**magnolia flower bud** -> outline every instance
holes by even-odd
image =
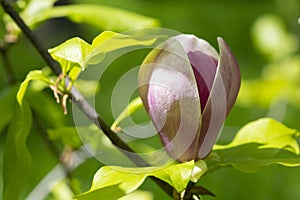
[[[160,137],[162,143],[165,149],[170,156],[179,161],[185,161],[202,159],[209,154],[219,135],[225,120],[235,101],[239,90],[241,78],[238,63],[225,42],[222,38],[218,38],[218,43],[220,51],[220,56],[217,52],[209,43],[192,35],[181,34],[177,36],[172,37],[159,47],[148,54],[141,67],[138,76],[139,94],[146,109]]]

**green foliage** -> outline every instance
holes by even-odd
[[[300,56],[292,56],[277,62],[271,64],[265,67],[262,72],[262,76],[256,79],[252,80],[243,80],[241,87],[240,95],[238,100],[238,104],[244,106],[248,107],[254,105],[258,105],[261,107],[269,107],[272,103],[279,104],[283,102],[287,102],[288,103],[296,108],[300,109],[299,105],[300,97],[298,92],[300,88],[299,80],[300,72]]]
[[[11,120],[13,116],[15,103],[16,103],[15,98],[17,90],[17,87],[11,87],[6,90],[7,91],[2,91],[0,99],[0,108],[1,112],[0,119],[0,134],[4,128]]]
[[[25,79],[21,84],[17,94],[17,100],[20,105],[22,105],[23,99],[24,96],[27,89],[28,85],[30,81],[35,80],[42,81],[49,85],[55,85],[55,82],[51,80],[48,76],[44,74],[42,70],[36,70],[29,72]]]
[[[206,171],[206,167],[205,162],[201,161],[195,165],[194,161],[184,163],[178,164],[174,164],[164,167],[155,167],[133,168],[127,168],[116,166],[105,166],[101,168],[96,172],[91,189],[87,192],[75,198],[79,200],[92,199],[92,197],[104,197],[107,193],[117,195],[110,198],[112,199],[116,199],[121,197],[134,191],[144,182],[147,177],[152,176],[156,177],[164,181],[175,188],[178,192],[182,192],[186,188],[188,183],[195,174],[199,180],[202,174]],[[193,170],[196,165],[198,169],[196,174]]]
[[[32,86],[28,92],[26,98],[33,112],[38,116],[39,116],[39,120],[48,127],[51,128],[60,128],[64,126],[65,126],[67,120],[65,115],[63,115],[62,110],[57,104],[57,103],[51,93],[50,92],[50,96],[47,92],[48,91],[35,90],[33,86]]]
[[[73,2],[89,3],[93,2],[122,7],[124,10],[107,6],[91,4],[82,4],[66,6],[53,6],[54,0],[17,0],[15,6],[30,27],[34,29],[51,18],[66,17],[76,23],[92,25],[71,27],[77,30],[55,35],[51,30],[55,20],[36,32],[46,46],[51,39],[49,46],[54,44],[59,40],[82,34],[88,38],[93,38],[95,31],[104,30],[122,31],[141,27],[158,26],[158,20],[127,11],[125,9],[155,16],[162,19],[165,27],[172,28],[187,33],[192,33],[212,41],[219,35],[220,29],[236,54],[244,77],[254,76],[261,66],[266,65],[259,76],[249,80],[244,79],[237,107],[233,111],[227,124],[238,129],[244,121],[262,117],[265,113],[261,112],[257,105],[266,109],[270,106],[277,108],[287,103],[291,105],[282,123],[291,125],[291,121],[298,128],[299,103],[300,99],[299,92],[300,61],[297,50],[299,37],[298,31],[299,27],[295,22],[295,16],[299,17],[299,4],[297,0],[279,1],[235,1],[231,4],[223,1],[192,1],[188,3],[179,0],[169,1],[111,0],[77,0]],[[48,129],[48,138],[61,152],[66,147],[78,148],[82,146],[78,133],[96,150],[105,151],[108,156],[125,159],[104,134],[95,127],[72,127],[72,120],[62,115],[60,107],[55,103],[52,93],[48,91],[40,91],[47,86],[56,86],[56,80],[43,70],[35,70],[29,73],[18,93],[18,101],[22,102],[22,108],[16,105],[16,88],[8,86],[4,82],[6,76],[1,63],[0,91],[0,123],[1,139],[0,158],[4,155],[3,173],[4,191],[0,180],[0,190],[4,200],[24,198],[27,192],[33,188],[39,181],[36,177],[27,178],[30,158],[26,143],[31,123],[31,108],[35,119],[41,123],[41,129]],[[256,172],[270,165],[299,166],[299,132],[271,119],[263,119],[250,123],[241,129],[230,144],[217,146],[206,160],[209,172],[224,166],[231,166],[243,172]],[[288,168],[273,167],[250,176],[224,169],[207,176],[218,199],[295,199],[299,196],[298,183],[299,170]],[[60,62],[65,75],[75,81],[80,90],[88,95],[94,94],[98,83],[76,80],[83,69],[102,60],[107,53],[132,45],[151,45],[156,41],[137,41],[125,35],[106,31],[98,39],[90,44],[79,38],[75,38],[55,48],[52,55]],[[131,181],[128,174],[137,172],[140,168],[130,168],[129,172],[119,171],[114,167],[106,166],[105,171],[116,184],[105,187],[98,181],[93,190],[78,196],[78,199],[100,199],[108,197],[112,199],[161,199],[161,194],[151,185],[143,189],[151,190],[152,194],[137,190],[130,192],[141,185],[142,179],[137,178]],[[187,163],[176,166],[170,170],[156,175],[181,191],[189,180],[197,182],[205,170],[205,163],[201,162],[200,166],[195,165],[191,173]],[[23,53],[29,48],[20,36],[20,43],[12,47],[8,57],[12,60],[13,72],[18,79],[25,76],[24,72],[44,65],[37,56],[27,57]],[[37,155],[34,161],[36,166],[32,171],[42,177],[52,167],[50,163],[57,161],[43,142],[39,134],[31,134],[29,143],[37,148],[30,149],[32,156]],[[5,20],[0,22],[0,48],[5,42],[8,30],[19,36],[21,32],[6,15]],[[90,182],[90,175],[100,164],[98,160],[73,177],[81,177],[81,190],[86,189]],[[116,120],[112,127],[113,129],[124,119],[129,116],[141,106],[138,101],[128,105]],[[126,69],[125,65],[137,57],[129,57],[110,71],[113,75],[122,74]],[[56,186],[53,190],[55,199],[65,199],[64,191],[69,191],[68,184]],[[153,151],[153,149],[143,142],[136,140],[128,143],[135,148],[139,146],[139,151]],[[106,97],[107,88],[95,106],[107,106]],[[58,85],[58,90],[65,93],[68,89],[63,79]],[[112,121],[107,110],[98,109],[106,121]],[[103,86],[113,85],[112,76],[104,80]],[[137,173],[144,177],[153,172],[150,170]],[[117,182],[114,174],[119,175],[124,182]],[[275,15],[264,15],[260,19],[258,16],[267,11]],[[95,177],[102,178],[101,168]],[[223,135],[226,141],[231,140],[229,135]],[[261,186],[252,181],[254,176]],[[224,181],[229,179],[231,183],[224,185]],[[247,113],[247,117],[241,117],[242,112]],[[195,7],[200,12],[191,12]],[[57,145],[56,141],[62,141],[62,145]],[[160,145],[158,141],[154,141],[156,147]],[[258,19],[251,28],[254,18]],[[4,11],[0,8],[0,18]],[[183,174],[191,174],[189,179]],[[227,196],[220,195],[222,190]],[[62,30],[53,29],[55,33]],[[24,92],[28,92],[24,100]],[[254,39],[252,45],[250,36]],[[42,130],[33,130],[34,133]],[[239,16],[244,16],[242,21]],[[203,179],[198,183],[203,184]],[[187,16],[185,11],[190,12]]]
[[[263,15],[256,20],[251,29],[251,34],[255,48],[267,58],[271,62],[262,68],[261,76],[251,80],[243,80],[240,95],[238,101],[240,105],[249,107],[255,105],[266,108],[270,106],[285,104],[289,104],[299,109],[300,109],[299,104],[300,96],[298,91],[300,87],[299,81],[300,71],[300,59],[299,55],[293,55],[299,48],[298,40],[297,36],[288,32],[282,18],[276,15]]]
[[[32,20],[33,23],[38,23],[46,20],[50,18],[61,17],[67,17],[71,20],[77,23],[82,23],[91,25],[101,30],[107,30],[122,31],[139,28],[150,27],[155,27],[159,26],[158,20],[138,14],[120,9],[112,7],[100,5],[87,5],[83,4],[81,5],[77,4],[79,5],[74,5],[54,7],[38,14]]]
[[[122,31],[134,29],[138,28],[151,27],[156,27],[160,24],[158,20],[150,17],[117,8],[95,4],[82,4],[63,6],[54,6],[54,4],[57,0],[31,0],[28,2],[20,1],[18,5],[21,11],[20,14],[25,20],[28,26],[35,28],[42,23],[52,18],[56,18],[67,17],[72,21],[76,23],[81,23],[88,24],[97,28],[101,30],[107,30]],[[11,19],[6,16],[6,23],[11,23],[13,27],[13,34],[17,35],[20,34],[20,29],[13,23]]]
[[[46,74],[41,70],[36,70],[29,72],[24,81],[23,81],[17,94],[17,99],[20,104],[22,104],[22,101],[27,88],[30,81],[35,80],[41,81],[54,88],[54,89],[63,93],[70,90],[81,71],[85,69],[89,64],[95,64],[100,62],[104,57],[106,53],[119,49],[126,47],[141,45],[148,46],[153,45],[156,40],[156,38],[137,39],[128,35],[125,35],[109,31],[105,31],[98,35],[93,41],[91,45],[87,43],[83,40],[77,37],[68,40],[62,44],[56,47],[49,50],[53,58],[59,62],[61,66],[62,72],[62,83],[54,81]],[[66,84],[65,78],[67,77],[71,79],[71,84]]]
[[[117,127],[119,123],[123,120],[128,117],[139,109],[142,108],[143,105],[141,100],[140,97],[138,97],[136,98],[129,103],[128,105],[120,114],[116,119],[112,125],[111,128],[113,130],[117,130]]]
[[[62,128],[47,130],[49,139],[54,140],[58,140],[63,142],[64,146],[66,146],[74,148],[78,148],[83,145],[82,144],[75,127],[62,127]]]
[[[150,192],[138,190],[136,191],[135,191],[131,193],[120,198],[119,200],[129,200],[138,199],[149,200],[153,200],[153,196]]]
[[[61,66],[62,70],[63,78],[67,77],[71,79],[71,84],[64,87],[69,90],[77,78],[81,71],[86,69],[89,64],[96,64],[100,62],[105,56],[109,52],[110,52],[127,47],[140,46],[148,46],[153,45],[157,38],[137,38],[127,35],[117,33],[110,31],[105,31],[100,34],[94,38],[92,44],[89,44],[79,38],[73,38],[56,47],[49,50],[53,58],[59,62]]]
[[[286,28],[281,18],[275,15],[264,15],[259,18],[253,25],[252,30],[252,36],[257,49],[271,59],[278,59],[290,54],[296,51],[298,47],[297,38],[293,35],[287,32]]]
[[[275,120],[266,118],[267,119],[261,119],[250,123],[243,127],[237,134],[233,141],[227,145],[216,145],[212,154],[207,158],[209,171],[220,167],[230,165],[244,172],[255,172],[266,166],[273,164],[279,164],[287,166],[300,166],[299,146],[296,139],[300,137],[300,132],[296,130],[287,127]]]
[[[17,103],[16,105],[13,117],[9,126],[4,151],[3,181],[4,183],[3,196],[2,196],[4,200],[13,199],[20,199],[25,184],[28,177],[28,173],[30,168],[31,158],[30,153],[27,148],[26,144],[27,138],[31,128],[32,122],[31,110],[26,102],[23,103],[21,108]]]

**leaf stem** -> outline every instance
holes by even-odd
[[[72,100],[85,115],[103,131],[106,136],[110,139],[113,144],[122,149],[125,155],[138,166],[142,167],[143,166],[148,166],[149,164],[138,155],[133,153],[135,152],[123,141],[116,135],[99,115],[84,98],[74,86],[71,91]],[[56,61],[52,59],[51,55],[48,52],[43,46],[23,20],[7,0],[0,0],[2,6],[5,11],[16,23],[22,31],[34,46],[55,74],[58,76],[61,74],[61,69]],[[161,180],[160,179],[152,178],[157,185],[161,187],[168,195],[172,196],[173,188],[169,185]]]

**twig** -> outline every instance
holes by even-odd
[[[102,130],[105,135],[110,139],[113,144],[120,148],[129,153],[123,153],[138,166],[146,166],[150,165],[137,154],[133,154],[134,152],[129,146],[116,135],[99,115],[83,97],[77,89],[74,86],[71,91],[72,100],[83,113]],[[0,0],[2,6],[7,14],[9,14],[11,18],[15,21],[22,31],[38,51],[39,53],[47,63],[54,73],[58,76],[62,73],[58,63],[54,60],[53,60],[51,56],[35,36],[28,26],[27,26],[23,20],[11,5],[10,3],[5,0]],[[165,192],[171,196],[173,192],[173,188],[166,183],[158,179],[153,178],[156,184],[160,186]]]

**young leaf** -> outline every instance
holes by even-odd
[[[83,40],[80,38],[76,37],[66,41],[58,46],[49,50],[49,53],[50,51],[52,57],[60,63],[62,68],[62,72],[64,75],[68,73],[71,68],[76,67],[82,68],[84,70],[85,66],[86,58],[89,53],[91,50],[92,46],[87,43]]]
[[[230,165],[241,171],[250,173],[255,172],[266,166],[273,164],[280,164],[286,166],[300,166],[299,146],[297,142],[297,139],[300,135],[298,131],[287,127],[275,120],[267,118],[263,118],[248,124],[239,131],[232,143],[225,145],[216,145],[213,152],[206,160],[210,171],[220,167]]]
[[[120,114],[116,119],[112,125],[111,128],[111,130],[115,130],[120,122],[132,114],[137,110],[142,107],[143,107],[142,101],[141,101],[140,97],[135,98],[133,101],[132,100],[129,104]]]
[[[32,118],[30,109],[27,103],[23,101],[22,108],[17,104],[15,111],[8,130],[7,137],[5,145],[4,154],[3,179],[4,186],[3,191],[3,199],[20,199],[24,185],[26,182],[30,165],[31,160],[30,153],[26,146],[26,141],[31,128],[32,122]]]
[[[116,50],[127,47],[140,46],[148,46],[152,45],[156,42],[157,38],[137,38],[127,35],[117,33],[110,31],[105,31],[100,34],[94,38],[92,44],[88,44],[83,40],[79,38],[73,38],[65,42],[60,45],[49,50],[52,57],[59,62],[62,68],[63,75],[68,75],[71,80],[75,81],[81,70],[85,70],[89,64],[96,64],[102,61],[102,60],[107,53]]]
[[[103,197],[104,193],[103,189],[110,189],[111,187],[111,192],[118,191],[122,191],[123,195],[128,194],[136,190],[144,181],[147,177],[152,176],[156,177],[164,181],[175,188],[178,192],[182,192],[186,188],[188,183],[191,179],[193,170],[195,165],[194,161],[184,163],[171,165],[164,167],[145,167],[129,168],[114,166],[105,166],[99,169],[95,174],[91,189],[87,192],[83,194],[76,197],[76,199],[80,200],[87,199],[86,196],[90,195],[94,195],[99,197]],[[205,173],[206,166],[202,169]]]
[[[42,70],[33,70],[28,73],[25,79],[21,84],[19,89],[17,93],[17,100],[20,105],[22,105],[23,98],[27,89],[29,82],[33,80],[37,80],[42,81],[49,85],[53,85],[55,84],[48,76],[44,74]]]

